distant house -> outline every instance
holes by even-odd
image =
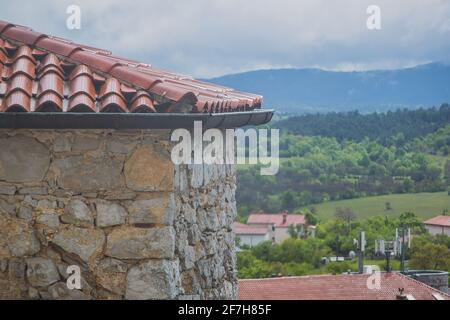
[[[314,236],[315,234],[315,226],[307,226],[304,215],[290,214],[286,212],[276,214],[264,213],[251,213],[248,218],[247,224],[238,223],[236,222],[233,227],[236,236],[239,237],[241,243],[252,247],[263,241],[271,241],[275,243],[280,243],[289,238],[290,236],[288,231],[290,225],[299,226],[298,230],[300,234],[306,234]]]
[[[439,215],[430,219],[425,221],[424,223],[425,227],[430,234],[435,235],[441,234],[444,235],[450,236],[450,216]]]
[[[267,227],[257,227],[235,222],[233,225],[233,227],[235,234],[240,240],[240,245],[246,245],[252,247],[256,245],[261,242],[265,241],[270,240],[270,236],[269,231]]]
[[[262,213],[252,213],[248,216],[247,225],[257,227],[264,227],[268,229],[270,234],[270,239],[276,243],[280,243],[290,237],[288,230],[290,225],[301,226],[301,232],[306,232],[307,228],[304,215],[290,214],[286,212],[276,214]]]
[[[241,300],[450,300],[450,295],[422,283],[407,276],[397,273],[380,273],[379,286],[371,286],[372,278],[376,275],[364,274],[320,275],[293,277],[286,277],[263,279],[238,280],[238,299]]]

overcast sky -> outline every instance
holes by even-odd
[[[405,67],[433,61],[450,61],[450,0],[237,0],[80,0],[76,1],[46,0],[0,0],[0,19],[29,26],[38,31],[68,38],[74,41],[110,50],[115,54],[139,60],[156,66],[199,77],[210,77],[225,74],[264,68],[297,67],[316,67],[335,70],[358,70]],[[66,8],[73,3],[81,8],[81,30],[69,30],[66,26]],[[365,9],[373,4],[381,8],[381,30],[368,30],[366,23],[368,16]]]

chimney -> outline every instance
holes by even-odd
[[[288,213],[289,212],[285,211],[282,213],[283,219],[283,220],[282,224],[286,224],[287,220]]]
[[[396,295],[396,299],[399,300],[408,300],[407,296],[404,293],[404,288],[398,288],[399,293]]]

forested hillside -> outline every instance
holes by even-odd
[[[258,93],[264,96],[265,106],[279,111],[304,113],[309,112],[322,112],[360,110],[365,113],[369,112],[394,110],[398,108],[413,108],[423,106],[439,105],[450,99],[450,63],[431,63],[410,68],[394,70],[382,70],[351,72],[340,72],[315,69],[292,69],[260,70],[224,76],[207,80],[220,84],[248,92]]]
[[[239,169],[237,198],[240,216],[245,216],[252,211],[262,210],[270,212],[278,212],[284,210],[295,211],[307,206],[328,201],[398,193],[413,193],[447,191],[450,179],[450,109],[447,104],[438,109],[408,111],[404,110],[382,114],[363,115],[352,113],[302,116],[273,123],[271,127],[281,128],[280,147],[281,165],[279,173],[274,176],[261,176],[256,166],[246,166]]]
[[[435,108],[412,110],[405,109],[383,113],[362,114],[356,111],[352,112],[342,113],[312,114],[293,117],[274,123],[272,127],[279,127],[297,135],[334,137],[340,141],[344,139],[349,140],[360,141],[366,138],[377,141],[385,145],[400,143],[435,132],[438,129],[450,123],[450,105],[444,104],[439,108]]]

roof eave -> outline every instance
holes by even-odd
[[[40,113],[36,112],[26,113],[18,112],[4,113],[0,113],[0,129],[172,129],[183,128],[190,129],[194,127],[194,121],[201,121],[203,128],[236,128],[251,125],[261,125],[270,122],[274,114],[274,110],[256,110],[245,112],[219,113],[137,113],[60,113]]]

